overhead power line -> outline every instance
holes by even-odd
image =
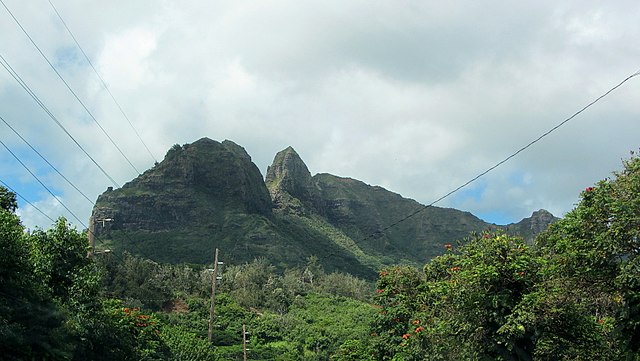
[[[83,227],[87,228],[83,221],[81,221],[77,215],[57,196],[52,192],[50,188],[45,185],[40,179],[12,150],[0,139],[0,144],[27,170],[42,186],[47,192],[75,218]]]
[[[0,120],[9,128],[24,142],[45,162],[57,173],[70,185],[92,204],[95,205],[95,203],[83,192],[72,182],[65,176],[35,148],[14,128],[0,115]]]
[[[363,238],[358,241],[354,240],[355,245],[358,246],[363,242],[370,239],[376,238],[382,235],[390,229],[395,227],[438,203],[456,193],[505,163],[549,135],[556,130],[582,113],[620,87],[628,81],[636,76],[640,75],[640,70],[639,70],[625,78],[620,82],[592,101],[579,110],[524,146],[514,152],[505,158],[451,191],[433,201],[427,205],[423,205],[415,211],[405,216],[381,229],[374,232]],[[337,255],[336,253],[328,253],[323,259]]]
[[[0,53],[0,63],[5,69],[34,100],[45,112],[63,131],[94,164],[116,187],[120,188],[120,185],[106,171],[85,149],[71,134],[61,123],[39,98],[35,93],[13,68],[4,57]]]
[[[133,164],[102,126],[80,98],[48,58],[43,52],[26,30],[6,5],[4,0],[0,0],[0,1],[6,10],[39,53],[48,64],[52,70],[53,70],[69,91],[83,108],[111,143],[125,159],[131,167],[135,170],[138,175],[140,172]]]
[[[11,187],[5,182],[0,179],[0,183],[9,190],[24,200],[24,201],[35,209],[45,217],[49,219],[52,223],[56,221],[52,218],[41,210],[41,209],[27,199],[18,192]]]
[[[634,73],[628,76],[616,85],[589,103],[569,117],[516,151],[481,173],[427,205],[422,206],[417,210],[380,230],[377,231],[362,239],[364,241],[375,237],[415,216],[438,203],[471,184],[508,161],[535,144],[559,128],[579,115],[631,79],[639,75],[640,75],[640,69]]]
[[[45,190],[64,208],[68,211],[71,216],[75,218],[77,222],[81,225],[96,239],[98,239],[93,232],[70,208],[57,196],[53,192],[14,152],[0,139],[0,144],[21,164],[24,169],[28,171]],[[11,191],[20,197],[26,202],[41,213],[53,223],[55,223],[55,220],[46,214],[40,209],[24,197],[14,190],[4,182],[0,181],[4,185]],[[102,240],[97,240],[103,244]]]
[[[0,179],[0,183],[9,190],[15,194],[36,210],[53,223],[57,222],[52,218],[52,217],[48,215],[37,206],[10,186],[7,183]],[[80,223],[87,229],[87,233],[88,232],[94,236],[96,240],[104,246],[104,242],[96,237],[94,233],[81,222]],[[63,204],[59,198],[54,195],[53,197],[68,210],[68,208]],[[116,258],[118,258],[122,263],[123,258],[116,254]],[[27,170],[40,182],[40,181],[28,168]],[[6,149],[6,145],[0,141],[0,142]],[[19,162],[24,165],[18,158],[14,155]],[[43,185],[47,190],[51,193],[47,187]],[[8,151],[13,154],[10,150]],[[74,214],[75,219],[77,219]]]
[[[156,158],[152,153],[127,115],[120,104],[112,93],[105,81],[99,73],[88,56],[79,43],[71,30],[67,25],[65,21],[57,9],[54,5],[51,0],[49,0],[49,3],[71,37],[80,51],[83,55],[85,59],[90,66],[113,101],[117,106],[121,113],[127,121],[137,137],[143,145],[148,153],[151,157],[156,163],[158,162]]]

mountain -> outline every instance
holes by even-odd
[[[519,235],[525,239],[531,241],[535,238],[536,235],[547,229],[550,224],[555,222],[560,219],[556,217],[551,213],[541,208],[540,210],[533,212],[532,216],[524,219],[517,223],[515,223],[502,227],[509,233]]]
[[[472,232],[495,230],[500,227],[485,222],[469,213],[449,208],[427,207],[378,186],[372,186],[358,180],[326,174],[311,175],[306,165],[294,149],[289,147],[277,154],[264,179],[244,148],[228,140],[221,142],[203,138],[191,144],[174,145],[167,153],[163,161],[117,190],[110,188],[98,197],[90,222],[98,247],[126,251],[163,262],[211,263],[213,248],[219,248],[225,261],[232,263],[247,262],[262,256],[281,269],[304,264],[310,256],[316,256],[327,271],[339,270],[362,276],[372,276],[382,265],[402,263],[422,264],[444,251],[444,244],[465,238]],[[549,213],[540,209],[532,217],[505,227],[509,233],[518,232],[529,240],[556,219]]]
[[[354,274],[365,275],[372,273],[371,269],[361,264],[348,252],[338,249],[329,237],[286,215],[275,215],[273,202],[261,174],[244,149],[231,141],[217,142],[206,137],[191,144],[173,146],[167,153],[163,161],[119,189],[109,189],[98,197],[90,221],[98,247],[133,253],[162,262],[211,263],[214,248],[220,248],[224,259],[230,263],[248,262],[258,257],[265,257],[280,268],[304,263],[308,257],[332,252],[336,256],[324,262],[328,269],[351,269]]]
[[[292,147],[288,147],[276,155],[271,166],[268,167],[265,182],[275,206],[282,213],[307,214],[313,211],[318,211],[317,206],[321,203],[319,190],[314,182],[312,177],[306,165]]]
[[[171,147],[163,161],[120,189],[114,191],[110,189],[98,198],[95,211],[98,217],[113,218],[122,229],[129,230],[165,231],[189,224],[205,222],[209,223],[208,219],[217,217],[220,210],[233,210],[248,214],[265,214],[271,211],[272,203],[259,171],[243,148],[230,141],[219,143],[206,138],[189,145]],[[112,214],[104,214],[108,208]]]

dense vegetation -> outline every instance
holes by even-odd
[[[408,267],[395,267],[381,271],[377,289],[377,301],[382,307],[374,325],[372,347],[376,359],[391,360],[640,360],[640,158],[635,156],[625,162],[623,171],[584,190],[576,208],[538,237],[531,247],[519,239],[502,234],[485,233],[472,237],[462,245],[446,245],[448,253],[436,258],[426,265],[423,273]]]
[[[242,332],[244,324],[248,334],[248,358],[269,360],[328,359],[347,340],[365,343],[375,311],[366,301],[372,293],[372,285],[351,275],[340,273],[325,273],[316,258],[310,258],[305,267],[285,270],[281,275],[265,259],[224,267],[216,296],[216,314],[212,344],[207,339],[212,274],[201,265],[185,265],[161,264],[127,254],[100,253],[88,258],[88,239],[61,219],[48,231],[25,232],[14,212],[17,207],[15,195],[0,187],[2,209],[0,213],[0,238],[2,250],[0,261],[0,354],[3,360],[228,360],[243,359]]]
[[[87,258],[87,236],[70,227],[62,218],[51,229],[26,232],[15,213],[17,206],[15,195],[0,187],[0,353],[5,360],[241,360],[243,356],[243,327],[248,331],[247,359],[258,360],[640,360],[640,158],[634,155],[624,163],[624,170],[582,191],[578,206],[530,244],[517,237],[498,232],[480,233],[454,244],[442,244],[445,254],[430,261],[421,269],[409,266],[393,266],[380,271],[376,287],[347,273],[326,273],[318,259],[310,256],[304,266],[282,270],[261,258],[248,263],[224,265],[216,297],[216,314],[212,344],[207,339],[212,274],[202,265],[162,264],[128,254],[103,253]]]

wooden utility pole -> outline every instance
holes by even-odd
[[[243,326],[243,330],[242,328],[243,336],[243,360],[246,361],[247,361],[247,356],[246,339],[246,327],[244,323]]]
[[[217,279],[218,263],[218,257],[219,251],[216,247],[214,257],[214,265],[212,281],[211,296],[210,313],[209,324],[208,335],[208,339],[211,344],[212,341],[213,331],[215,316],[215,295]]]
[[[95,253],[95,221],[92,215],[89,220],[88,237],[90,247],[89,254],[90,257],[93,257]]]

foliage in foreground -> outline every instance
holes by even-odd
[[[396,267],[383,270],[378,281],[377,298],[381,308],[373,327],[372,349],[377,360],[640,360],[640,158],[635,156],[624,163],[623,171],[584,190],[578,206],[538,238],[532,247],[519,239],[502,234],[482,234],[471,238],[462,246],[444,245],[448,252],[425,265],[423,274],[409,267]]]
[[[249,331],[250,358],[287,360],[308,359],[327,360],[344,342],[361,343],[365,341],[373,312],[365,301],[370,295],[369,283],[349,275],[340,273],[326,274],[315,258],[311,258],[305,268],[288,270],[283,274],[276,274],[275,268],[262,259],[242,265],[231,266],[226,269],[217,294],[213,344],[207,340],[211,273],[199,266],[160,264],[127,254],[120,255],[104,254],[89,258],[87,236],[75,230],[62,217],[48,230],[25,231],[15,213],[17,206],[14,195],[0,187],[0,271],[0,352],[3,360],[232,360],[242,358],[242,334],[243,324]]]

